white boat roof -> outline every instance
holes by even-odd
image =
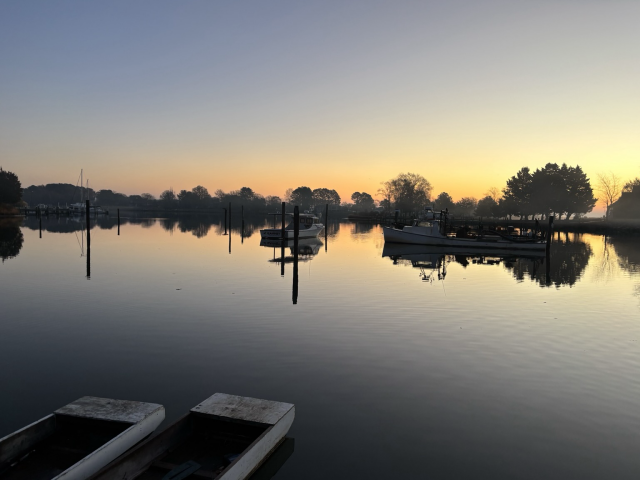
[[[241,421],[261,423],[262,424],[274,425],[284,417],[290,410],[294,408],[293,404],[267,400],[232,395],[221,393],[216,393],[195,407],[191,409],[191,412],[226,418]]]
[[[58,415],[62,415],[103,420],[124,422],[134,424],[140,422],[160,409],[165,409],[162,405],[150,403],[85,396],[53,412]]]

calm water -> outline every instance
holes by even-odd
[[[0,437],[85,394],[163,403],[170,422],[216,391],[296,403],[297,416],[290,433],[295,439],[295,451],[275,478],[282,479],[348,478],[637,479],[640,475],[640,253],[638,238],[559,234],[553,247],[548,279],[543,259],[452,256],[436,251],[385,251],[380,228],[346,223],[330,225],[328,240],[304,245],[300,256],[296,305],[292,263],[286,263],[281,277],[280,250],[260,245],[259,222],[247,226],[244,240],[236,229],[229,238],[218,220],[190,218],[172,220],[152,219],[124,222],[119,237],[113,220],[104,219],[91,232],[90,279],[81,224],[68,220],[43,220],[42,239],[35,218],[18,228],[6,221],[1,222],[0,307]]]

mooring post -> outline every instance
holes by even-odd
[[[91,277],[90,276],[90,240],[91,242],[90,233],[90,201],[86,200],[85,208],[86,208],[85,214],[86,214],[87,233],[86,238],[87,236],[87,278]]]
[[[328,204],[326,204],[325,207],[325,219],[324,223],[325,229],[325,252],[327,252],[327,248],[328,228]]]
[[[117,231],[118,237],[120,234],[120,211],[118,207],[117,212],[117,221],[118,233]]]
[[[87,242],[89,245],[90,237],[90,201],[86,199],[86,209],[85,213],[86,213],[87,233]]]
[[[241,243],[243,243],[244,237],[244,207],[245,206],[241,205]]]
[[[228,249],[230,255],[231,253],[231,236],[232,238],[231,231],[231,203],[230,201],[228,205],[229,215],[229,227],[228,231],[229,235],[229,247]]]
[[[548,228],[546,242],[546,253],[547,257],[549,256],[550,252],[550,247],[552,242],[554,223],[554,216],[550,214],[549,219]]]
[[[286,203],[282,201],[281,210],[281,237],[284,241],[286,239],[285,224],[285,219]]]
[[[297,304],[298,294],[298,247],[299,225],[299,207],[295,205],[294,210],[294,266],[293,277],[292,300],[294,305]]]
[[[223,208],[224,212],[224,226],[225,232],[224,230],[224,235],[227,235],[227,208]]]
[[[40,215],[39,222],[39,238],[42,238],[42,219]]]

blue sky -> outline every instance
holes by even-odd
[[[171,185],[176,190],[202,184],[212,190],[249,186],[263,194],[282,194],[286,188],[301,186],[336,188],[344,198],[356,190],[374,193],[380,182],[406,170],[424,174],[439,192],[479,196],[491,186],[501,187],[521,166],[540,167],[549,162],[580,164],[590,176],[610,169],[626,179],[640,174],[640,28],[640,1],[480,1],[345,1],[154,2],[3,1],[0,10],[0,165],[17,173],[24,183],[74,182],[83,167],[95,186],[130,193],[150,192],[156,195]]]

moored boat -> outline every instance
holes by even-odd
[[[312,238],[317,237],[324,228],[318,217],[312,214],[302,213],[299,216],[299,231],[298,238]],[[261,237],[263,239],[283,239],[281,228],[260,229]],[[286,226],[284,234],[286,239],[294,239],[294,221],[292,217],[291,222]]]
[[[164,418],[165,414],[163,405],[148,403],[92,397],[82,397],[47,416],[5,437],[0,440],[0,477],[4,479],[61,480],[76,480],[85,479],[99,470],[154,431]]]
[[[90,478],[90,480],[124,479],[131,480],[138,478],[145,479],[186,478],[190,475],[201,478],[214,478],[218,480],[235,480],[246,479],[262,464],[284,439],[294,419],[295,409],[294,404],[216,393],[192,409],[184,416],[159,434],[136,447]]]
[[[482,230],[475,232],[469,232],[462,229],[455,233],[446,233],[446,227],[441,220],[435,218],[426,222],[415,222],[411,225],[407,225],[401,228],[393,227],[383,227],[384,242],[423,245],[452,247],[459,248],[513,250],[540,251],[545,249],[546,245],[545,241],[535,234],[525,235],[516,235],[512,233],[504,233],[496,231]]]

